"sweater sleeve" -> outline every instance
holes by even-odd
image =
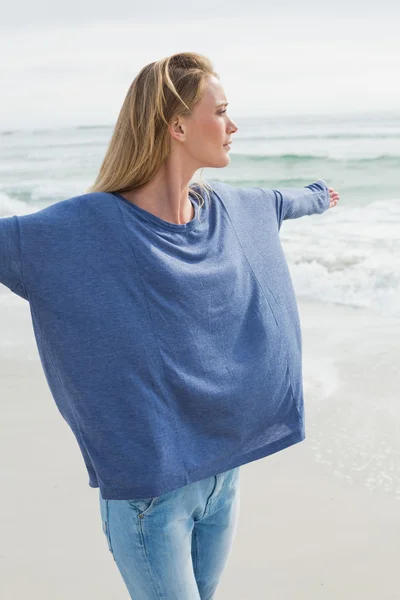
[[[15,215],[10,217],[0,218],[0,284],[2,284],[18,295],[26,299],[26,296],[23,282],[20,235],[20,231],[18,217]]]
[[[328,186],[324,180],[320,179],[302,188],[282,188],[263,191],[273,195],[272,199],[274,204],[278,223],[278,229],[280,229],[283,219],[293,219],[308,215],[325,212],[329,207],[330,199]]]

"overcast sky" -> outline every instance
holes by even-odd
[[[281,114],[349,113],[361,111],[400,110],[400,44],[398,31],[400,12],[397,3],[384,0],[367,9],[362,2],[335,1],[330,7],[308,0],[297,5],[293,2],[279,5],[279,9],[260,1],[218,3],[207,0],[193,4],[180,0],[172,5],[166,1],[148,2],[143,7],[132,1],[68,0],[68,5],[58,12],[54,1],[40,0],[33,3],[26,1],[9,3],[3,8],[0,29],[0,130],[92,124],[113,124],[130,84],[143,65],[176,52],[193,51],[208,55],[219,74],[230,104],[230,117]]]

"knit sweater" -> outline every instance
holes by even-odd
[[[209,199],[200,188],[205,204],[201,208],[195,195],[189,195],[196,216],[186,224],[170,223],[128,201],[118,193],[99,192],[89,193],[62,200],[33,213],[0,219],[0,283],[29,302],[34,334],[43,371],[58,410],[72,430],[82,453],[91,487],[100,489],[103,499],[131,499],[150,498],[275,453],[305,439],[301,332],[295,294],[279,236],[283,220],[327,211],[330,199],[327,184],[321,179],[303,188],[270,189],[255,187],[236,187],[218,181],[208,181],[212,188]]]

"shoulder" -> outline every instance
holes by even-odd
[[[40,225],[47,226],[64,224],[69,227],[82,223],[87,215],[94,211],[103,210],[106,204],[113,206],[112,195],[102,192],[95,192],[75,196],[62,200],[56,202],[37,211],[23,215],[17,217],[22,228],[27,228]]]
[[[223,203],[231,203],[244,202],[251,203],[252,205],[261,203],[265,205],[267,199],[273,199],[273,192],[265,188],[254,186],[238,186],[223,182],[211,180],[207,182],[211,188]]]

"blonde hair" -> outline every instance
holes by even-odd
[[[210,60],[201,54],[186,52],[172,55],[144,66],[130,85],[114,128],[112,136],[95,182],[87,192],[95,192],[99,191],[120,193],[138,188],[151,180],[169,155],[171,144],[171,138],[168,131],[168,125],[173,117],[189,117],[204,93],[208,77],[212,75],[219,79],[219,75],[214,71]],[[207,191],[212,189],[206,181],[201,180],[189,185],[189,189],[201,202],[203,198],[193,189],[192,185],[197,185],[208,195]]]

